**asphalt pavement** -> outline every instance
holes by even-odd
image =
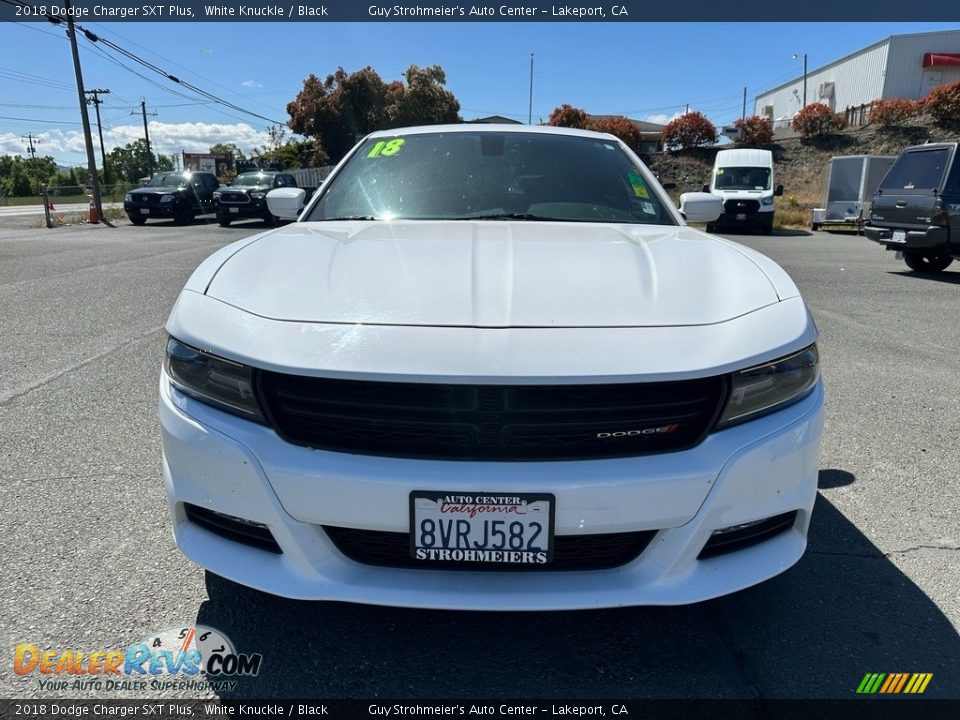
[[[768,582],[726,598],[685,607],[523,614],[442,612],[289,601],[213,582],[176,552],[172,541],[161,473],[156,398],[166,316],[187,276],[202,259],[224,244],[264,229],[261,223],[129,226],[18,227],[0,222],[0,645],[0,698],[137,697],[143,693],[41,689],[36,674],[22,678],[13,672],[13,648],[20,643],[88,652],[129,646],[164,629],[200,624],[219,628],[243,651],[263,653],[263,671],[219,693],[224,697],[537,697],[596,698],[753,697],[850,698],[866,672],[932,672],[926,697],[960,697],[960,500],[957,439],[960,435],[960,266],[937,276],[918,275],[862,237],[801,232],[736,239],[777,259],[798,283],[818,323],[828,407],[818,497],[807,554],[796,567]],[[172,690],[148,695],[197,697],[196,691]]]

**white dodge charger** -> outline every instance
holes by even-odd
[[[683,195],[679,212],[637,156],[611,135],[555,128],[461,124],[377,132],[358,143],[303,209],[303,190],[280,189],[267,196],[272,214],[299,221],[229,245],[205,260],[191,276],[171,312],[160,389],[163,465],[176,542],[185,555],[217,576],[286,597],[417,607],[496,610],[545,610],[695,602],[739,590],[783,572],[802,556],[815,497],[823,413],[816,326],[794,283],[778,265],[755,251],[686,226],[687,221],[714,221],[720,200],[697,192]]]

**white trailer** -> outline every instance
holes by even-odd
[[[859,229],[862,225],[863,220],[869,213],[871,201],[881,181],[895,160],[897,156],[867,155],[833,156],[827,165],[826,180],[826,189],[824,207],[813,210],[812,229]]]

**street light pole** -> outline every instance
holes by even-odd
[[[803,90],[802,97],[803,107],[806,107],[807,101],[807,88],[808,66],[808,57],[807,53],[803,53],[802,57],[803,59]],[[800,58],[800,54],[794,53],[792,57],[795,60]]]
[[[532,125],[532,105],[533,83],[534,53],[531,53],[530,58],[529,92],[528,113],[528,125]]]

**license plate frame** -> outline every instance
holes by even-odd
[[[147,208],[141,208],[139,212],[140,212],[141,215],[149,215],[151,211]]]
[[[555,545],[555,525],[556,497],[551,493],[430,491],[415,490],[409,493],[409,513],[410,521],[409,546],[411,558],[426,567],[448,565],[454,563],[486,568],[545,568],[552,562]],[[435,524],[434,545],[428,547],[421,540],[421,521],[428,519],[437,521],[441,515],[449,515],[446,533]],[[521,522],[523,527],[519,548],[512,542],[516,528],[509,527],[515,522]],[[491,536],[498,530],[504,533],[502,544]],[[546,524],[538,534],[530,523]],[[476,508],[499,508],[499,510],[476,510],[471,517],[471,511]],[[463,533],[463,520],[468,523],[466,538]],[[485,544],[476,545],[478,539],[490,540]],[[446,510],[441,510],[441,501],[446,501]]]
[[[895,243],[902,244],[906,243],[906,230],[893,230],[891,236],[891,242]]]
[[[229,210],[230,213],[234,214],[238,214],[239,212],[239,208],[234,207],[230,207]]]
[[[740,213],[736,214],[736,220],[739,221],[745,221],[746,219],[746,214],[744,213]]]

